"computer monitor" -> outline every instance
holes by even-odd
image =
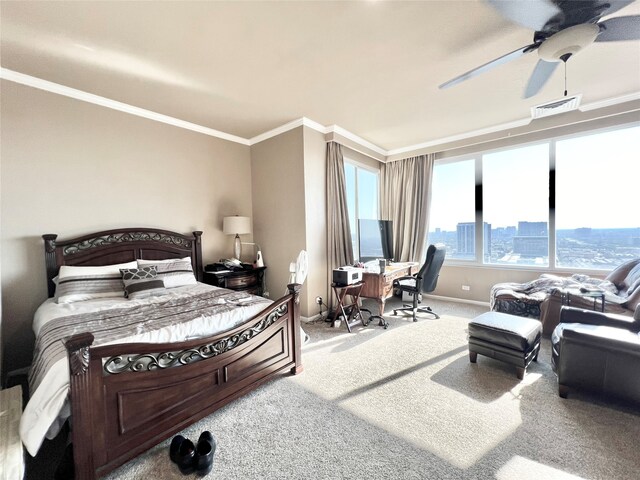
[[[359,245],[360,252],[359,261],[364,262],[370,261],[375,259],[384,258],[388,260],[393,260],[393,232],[392,221],[386,220],[358,219]]]

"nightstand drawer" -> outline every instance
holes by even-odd
[[[261,295],[261,291],[260,286],[257,285],[246,288],[240,288],[235,291],[239,291],[254,295]]]
[[[233,289],[243,289],[257,284],[258,279],[256,274],[250,272],[250,274],[234,276],[226,279],[226,287]]]
[[[248,269],[231,272],[229,271],[216,272],[210,271],[205,271],[203,277],[203,282],[207,284],[232,290],[241,291],[258,295],[262,295],[264,287],[264,273],[267,267],[258,267],[256,268]]]

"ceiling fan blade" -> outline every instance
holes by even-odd
[[[550,0],[522,0],[518,1],[510,0],[484,0],[500,12],[506,18],[525,27],[536,31],[540,31],[550,19],[563,12],[562,10]]]
[[[520,57],[525,54],[535,50],[539,46],[536,44],[531,44],[520,48],[471,70],[444,83],[439,86],[440,89],[445,89],[455,85],[480,74],[495,67]]]
[[[636,40],[640,39],[640,15],[634,15],[630,16],[615,17],[598,23],[601,31],[596,40],[598,42],[621,41],[630,40]]]
[[[599,5],[609,5],[609,7],[604,10],[603,15],[609,15],[621,9],[634,2],[636,0],[598,0],[596,3]]]
[[[523,98],[529,98],[535,95],[539,92],[549,79],[559,64],[559,62],[550,62],[540,59],[536,65],[528,81]]]

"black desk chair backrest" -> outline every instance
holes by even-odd
[[[422,278],[422,285],[418,286],[421,291],[427,293],[434,291],[437,285],[440,270],[443,264],[445,258],[446,248],[444,244],[433,245],[432,243],[428,248],[425,262],[417,274],[417,277]]]
[[[402,277],[395,280],[393,286],[401,292],[409,292],[412,296],[412,305],[405,305],[400,308],[394,309],[394,316],[400,311],[412,311],[413,321],[417,321],[416,316],[416,312],[428,313],[433,315],[436,319],[440,317],[428,306],[424,306],[418,307],[420,292],[428,293],[435,290],[439,276],[439,273],[444,261],[446,249],[445,245],[440,244],[436,245],[433,244],[428,247],[425,262],[415,276]]]

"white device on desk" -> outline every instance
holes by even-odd
[[[346,266],[333,270],[332,276],[332,280],[334,284],[341,285],[349,285],[357,283],[362,280],[362,269],[354,267]]]

